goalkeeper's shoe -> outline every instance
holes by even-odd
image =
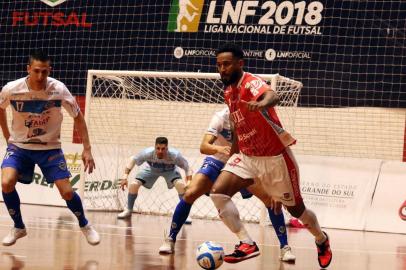
[[[125,210],[117,215],[118,220],[119,219],[123,219],[130,218],[132,214],[132,211],[128,209],[125,209]]]

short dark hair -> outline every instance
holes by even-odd
[[[49,58],[48,54],[43,51],[39,50],[36,50],[31,53],[29,57],[29,61],[28,63],[30,64],[35,60],[43,62],[47,62],[50,61],[50,56]]]
[[[168,145],[168,139],[165,137],[157,137],[155,141],[155,145],[159,144],[163,144]]]
[[[238,59],[242,59],[244,58],[244,54],[242,49],[236,44],[232,43],[226,43],[217,50],[216,55],[216,56],[221,53],[227,52],[231,52],[235,58],[236,57]]]

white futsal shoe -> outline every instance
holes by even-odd
[[[288,262],[292,263],[295,262],[296,258],[296,257],[292,252],[291,247],[287,245],[285,245],[280,251],[280,260],[284,262]]]
[[[81,230],[89,244],[94,245],[96,245],[100,243],[100,237],[97,231],[89,224],[85,225],[87,226],[81,227]]]
[[[123,219],[130,218],[132,214],[132,211],[128,209],[125,209],[125,210],[117,215],[118,220],[119,219]]]
[[[159,253],[162,254],[173,254],[174,252],[174,247],[175,243],[173,239],[169,237],[166,237],[163,244],[162,245],[159,249]]]
[[[185,222],[184,224],[189,225],[193,224],[192,223],[192,219],[189,217],[188,217]]]
[[[13,227],[10,231],[8,235],[3,238],[2,243],[5,246],[10,246],[16,243],[17,239],[21,238],[27,235],[26,229],[25,228],[23,229]]]

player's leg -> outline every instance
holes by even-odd
[[[186,184],[185,183],[182,179],[181,175],[178,170],[174,169],[176,170],[166,172],[162,174],[162,175],[166,181],[168,189],[172,189],[174,186],[176,190],[177,191],[180,202],[182,202],[182,199],[185,193],[186,188]],[[192,220],[187,215],[186,220],[183,224],[192,224]],[[187,205],[183,204],[181,204],[185,207],[187,207]]]
[[[148,189],[151,189],[160,175],[159,173],[153,172],[150,167],[145,167],[140,170],[137,173],[134,180],[130,181],[128,188],[128,201],[127,208],[122,212],[118,214],[117,218],[122,219],[131,217],[136,199],[137,199],[139,190],[141,186],[143,186]]]
[[[89,244],[96,245],[100,242],[100,236],[93,228],[86,219],[81,199],[78,194],[74,192],[69,179],[71,175],[67,167],[67,164],[61,149],[55,149],[51,150],[37,151],[33,155],[37,163],[46,179],[47,183],[54,183],[58,190],[61,196],[66,202],[67,206],[76,217],[78,219],[79,225]]]
[[[314,212],[306,208],[301,195],[299,183],[299,168],[291,150],[288,147],[281,155],[282,158],[277,160],[277,163],[273,164],[274,174],[271,178],[277,179],[273,186],[274,190],[278,193],[274,198],[278,196],[278,200],[283,203],[290,214],[294,217],[298,218],[315,238],[318,251],[318,260],[321,267],[324,268],[330,264],[332,257],[332,253],[331,251],[328,237],[326,233],[322,231]],[[270,179],[265,179],[263,183],[267,186],[266,181]]]
[[[142,181],[146,181],[141,179],[142,175],[138,175],[139,179],[130,180],[128,186],[127,204],[127,208],[117,215],[117,218],[122,219],[131,217],[136,199],[137,199],[139,190],[143,183]]]
[[[179,199],[181,200],[183,197],[185,193],[186,187],[186,185],[182,179],[182,177],[178,170],[175,169],[175,170],[162,173],[162,175],[164,178],[166,182],[168,189],[172,189],[174,186],[178,194]]]
[[[197,173],[187,188],[185,193],[176,207],[173,215],[169,233],[166,237],[164,242],[162,246],[160,247],[159,252],[165,254],[170,254],[174,252],[174,245],[176,241],[176,238],[183,225],[186,221],[191,209],[193,203],[197,199],[204,194],[209,192],[212,186],[212,181],[206,175],[201,173]]]
[[[15,188],[19,174],[25,174],[27,167],[33,168],[34,164],[24,154],[24,150],[13,145],[9,145],[6,151],[2,164],[2,175],[1,179],[2,185],[2,194],[4,202],[7,208],[8,212],[14,223],[13,227],[7,236],[3,238],[2,244],[6,246],[13,245],[17,239],[23,237],[27,234],[20,210],[20,199],[16,189]]]
[[[258,198],[264,203],[266,207],[275,232],[280,244],[280,260],[287,262],[294,262],[296,258],[294,254],[292,253],[291,248],[288,244],[287,233],[285,222],[285,220],[282,209],[282,204],[279,202],[273,201],[271,196],[265,191],[260,181],[256,180],[254,184],[248,187],[247,186],[247,190]],[[243,199],[244,195],[242,191]]]
[[[178,196],[181,204],[183,202],[183,198],[185,194],[186,188],[186,186],[184,182],[181,178],[176,178],[176,179],[170,181],[170,183],[174,186],[178,193]],[[184,224],[188,224],[188,225],[192,224],[192,221],[190,217],[188,216],[186,216],[186,220],[185,220]],[[170,189],[172,188],[168,182],[167,180],[168,188]],[[186,207],[186,204],[182,204],[182,205]],[[189,210],[188,214],[189,216],[190,208]],[[180,177],[180,173],[179,176]]]
[[[332,252],[330,247],[329,238],[326,232],[322,231],[318,221],[317,217],[313,211],[305,207],[303,200],[294,206],[290,206],[286,207],[290,214],[295,217],[299,219],[308,230],[315,238],[315,240],[318,252],[318,259],[320,267],[325,268],[329,265],[332,259]]]
[[[239,238],[240,242],[233,253],[225,256],[224,261],[231,263],[236,263],[259,255],[259,250],[256,244],[252,239],[245,228],[240,219],[239,212],[234,203],[232,202],[231,197],[240,190],[247,187],[253,183],[254,174],[249,171],[250,165],[246,162],[242,156],[238,154],[234,154],[229,160],[213,186],[210,195],[213,202],[219,213],[219,216],[225,225]]]
[[[100,243],[100,237],[96,230],[89,223],[85,216],[85,215],[81,199],[77,193],[73,191],[72,187],[68,178],[60,179],[53,181],[58,189],[61,196],[66,202],[67,206],[76,217],[78,219],[79,225],[89,244],[96,245]],[[47,180],[48,183],[52,183],[52,180],[49,181]]]

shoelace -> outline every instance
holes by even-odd
[[[328,249],[328,246],[326,245],[327,241],[324,242],[324,243],[319,246],[319,245],[317,246],[319,255],[324,256]]]
[[[284,251],[291,251],[291,247],[290,246],[286,246],[282,248]]]
[[[231,254],[227,256],[238,257],[242,257],[248,254],[246,254],[246,253],[237,249],[238,250],[236,250]]]

